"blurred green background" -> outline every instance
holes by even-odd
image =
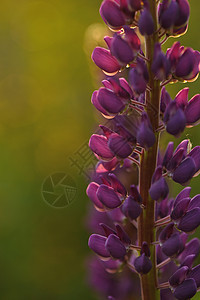
[[[41,299],[56,300],[69,299],[73,300],[84,299],[98,299],[87,286],[85,261],[89,251],[87,245],[88,233],[85,225],[88,202],[85,192],[87,182],[85,178],[76,168],[71,166],[69,158],[74,156],[77,149],[87,141],[97,121],[97,117],[90,102],[90,97],[94,87],[89,65],[90,47],[93,43],[88,26],[94,23],[102,23],[98,11],[101,0],[70,1],[66,0],[33,1],[29,0],[1,0],[0,19],[0,168],[0,278],[0,299],[6,300]],[[57,209],[47,204],[43,199],[41,193],[42,185],[46,177],[57,172],[63,172],[70,175],[74,180],[77,190],[75,200],[65,208]],[[188,33],[181,39],[185,45],[200,49],[199,28],[199,15],[200,5],[199,1],[191,0],[191,18]],[[194,145],[199,143],[198,128],[185,132],[182,137],[189,137]],[[192,194],[196,194],[199,183],[198,178],[192,181]],[[190,97],[198,92],[199,79],[192,86]],[[173,96],[184,84],[169,87]],[[170,46],[174,39],[170,39],[166,45]]]

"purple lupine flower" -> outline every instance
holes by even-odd
[[[188,27],[190,8],[188,0],[165,0],[161,1],[143,0],[104,0],[101,5],[100,13],[104,21],[115,33],[104,38],[108,49],[96,47],[91,58],[104,73],[103,86],[94,92],[91,100],[96,109],[107,119],[107,123],[100,126],[103,134],[93,134],[90,139],[89,146],[98,160],[92,182],[88,185],[87,194],[94,206],[90,228],[96,232],[89,237],[89,246],[98,256],[92,264],[92,283],[104,299],[119,300],[140,299],[142,294],[145,300],[157,298],[156,292],[159,288],[161,300],[187,299],[193,297],[200,286],[200,265],[192,266],[200,252],[200,242],[198,238],[192,238],[188,243],[188,238],[200,226],[200,195],[190,196],[191,189],[188,185],[191,179],[199,174],[200,166],[200,145],[192,148],[189,140],[182,140],[174,151],[174,142],[169,142],[164,154],[159,147],[162,142],[159,138],[159,132],[163,130],[176,137],[180,137],[185,128],[197,125],[200,119],[200,94],[188,99],[189,88],[184,88],[178,92],[173,101],[166,88],[167,83],[194,81],[198,76],[200,69],[200,53],[189,47],[185,47],[176,42],[164,53],[160,47],[170,36],[177,37],[185,33]],[[172,194],[170,181],[186,186],[175,198],[167,196]],[[139,37],[138,30],[143,36],[145,48]],[[154,281],[159,286],[152,286]]]

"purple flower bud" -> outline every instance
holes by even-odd
[[[119,237],[113,234],[111,234],[107,239],[105,245],[106,249],[114,259],[118,259],[123,260],[125,255],[126,255],[126,249],[122,242],[120,241]]]
[[[186,213],[181,219],[178,225],[178,229],[179,229],[185,232],[191,232],[197,228],[200,224],[200,208],[194,208]]]
[[[145,112],[142,114],[142,118],[141,123],[138,129],[137,136],[137,140],[140,145],[144,148],[147,149],[153,146],[155,142],[155,136],[151,126],[150,121],[147,114]]]
[[[120,86],[125,90],[126,90],[130,97],[131,99],[133,96],[133,92],[129,84],[125,78],[119,78]]]
[[[136,67],[132,68],[131,69],[129,73],[129,80],[131,85],[133,89],[137,94],[141,94],[145,92],[148,80],[149,80],[148,72],[147,67],[145,62],[138,58],[137,59],[137,63]]]
[[[197,207],[200,208],[200,194],[199,194],[195,196],[191,199],[191,200],[188,207],[188,210],[192,210],[192,209]]]
[[[119,207],[121,205],[121,201],[117,194],[115,193],[114,189],[104,184],[100,185],[97,191],[97,196],[100,201],[101,201],[104,206],[110,209],[113,209]]]
[[[103,258],[109,258],[110,256],[110,255],[106,248],[105,249],[105,245],[107,238],[103,236],[96,234],[92,234],[89,239],[88,244],[89,247],[98,255]]]
[[[110,180],[111,184],[111,187],[116,191],[121,194],[121,195],[126,196],[127,192],[125,187],[124,186],[119,180],[116,176],[115,174],[111,173],[109,173],[108,176]]]
[[[198,74],[199,72],[199,68],[200,56],[198,51],[195,51],[191,48],[186,48],[183,52],[178,60],[176,67],[175,76],[184,80],[191,80],[195,78]]]
[[[123,110],[125,108],[125,104],[121,101],[119,97],[117,97],[115,93],[103,87],[101,87],[98,92],[97,97],[100,104],[108,113],[112,114],[116,114]]]
[[[195,255],[193,254],[191,255],[186,256],[182,263],[181,262],[180,268],[184,266],[186,266],[190,269],[191,269],[195,259]]]
[[[166,150],[165,153],[163,160],[163,166],[166,167],[167,167],[167,165],[171,159],[173,155],[174,148],[174,144],[173,142],[169,142]]]
[[[178,202],[185,198],[189,198],[191,190],[191,187],[187,187],[183,189],[177,196],[174,202],[174,208],[178,203]]]
[[[161,100],[160,109],[162,113],[164,113],[166,108],[168,105],[172,100],[168,92],[167,92],[165,87],[163,87],[161,91]]]
[[[150,255],[150,250],[147,242],[143,242],[142,245],[141,250],[141,254],[143,254],[144,252],[145,256],[150,257],[151,253]]]
[[[159,22],[161,26],[165,29],[168,29],[173,26],[176,20],[178,11],[178,5],[176,1],[174,0],[171,1],[171,2],[167,0],[166,1],[164,0],[161,4],[159,10]]]
[[[167,197],[168,193],[169,193],[169,189],[167,184],[165,180],[165,178],[161,177],[161,178],[152,184],[149,190],[149,193],[152,199],[156,201],[159,201]]]
[[[93,203],[96,209],[101,212],[102,211],[104,211],[104,207],[102,203],[99,200],[96,194],[99,187],[99,185],[97,183],[93,182],[91,182],[88,186],[86,191],[87,195]]]
[[[168,122],[167,120],[167,124],[166,128],[167,132],[175,136],[177,136],[182,132],[184,131],[186,123],[186,120],[185,115],[182,109],[180,108],[179,108],[174,111],[174,109],[170,112],[170,116]],[[170,104],[169,105],[170,107]]]
[[[110,234],[116,234],[116,231],[115,231],[111,228],[105,224],[103,223],[98,224],[101,226],[107,238]]]
[[[142,255],[136,258],[134,262],[134,266],[137,272],[142,274],[146,274],[152,269],[152,265],[151,261],[145,254],[144,252]]]
[[[185,114],[187,125],[191,125],[194,124],[199,121],[200,117],[200,94],[197,94],[190,100],[184,112]]]
[[[174,209],[172,210],[171,217],[173,220],[177,220],[181,218],[186,212],[191,199],[189,198],[185,198],[178,202]]]
[[[126,64],[125,65],[129,63],[133,60],[135,55],[134,55],[133,51],[127,42],[123,39],[121,35],[117,34],[115,34],[112,41],[111,46],[111,52],[114,57],[122,64]]]
[[[186,278],[189,272],[189,268],[186,266],[184,266],[180,268],[169,278],[169,282],[172,287],[176,287],[182,283]]]
[[[165,241],[161,247],[164,254],[168,256],[169,257],[173,256],[183,250],[183,243],[180,237],[180,234],[178,233],[174,233]]]
[[[141,206],[136,202],[132,196],[129,196],[125,201],[122,206],[122,211],[126,217],[130,218],[130,220],[132,220],[137,219],[140,214],[141,214],[142,210]]]
[[[93,134],[90,139],[89,144],[89,146],[94,153],[101,157],[101,158],[110,160],[111,159],[115,156],[114,155],[110,150],[107,144],[107,138],[102,135]]]
[[[198,265],[192,269],[188,276],[188,278],[191,278],[195,280],[197,287],[197,288],[200,287],[200,265]]]
[[[179,27],[185,25],[186,22],[188,21],[190,13],[190,8],[188,0],[176,0],[176,1],[178,5],[179,11],[177,12],[175,26]]]
[[[176,68],[177,63],[180,55],[181,49],[180,51],[181,45],[180,47],[180,42],[175,42],[172,46],[172,47],[167,50],[166,55],[170,61],[171,65],[171,69],[173,73],[174,72]]]
[[[121,68],[120,64],[119,63],[116,58],[111,55],[110,51],[104,48],[98,47],[96,47],[93,52],[92,54],[92,58],[95,64],[101,69],[108,74],[113,75],[117,73]]]
[[[175,170],[172,179],[176,182],[177,182],[181,184],[186,184],[193,176],[195,174],[196,168],[194,161],[191,157],[186,157],[181,163]]]
[[[124,230],[118,223],[116,226],[117,234],[117,236],[120,238],[121,242],[127,246],[129,246],[131,243],[131,241],[128,235]]]
[[[131,154],[133,150],[131,146],[129,144],[125,138],[116,133],[112,133],[108,140],[108,145],[111,151],[118,157],[123,159],[128,157]]]
[[[152,66],[152,71],[157,79],[161,81],[165,80],[169,76],[170,70],[170,64],[167,58],[163,53],[161,50],[161,47],[159,43],[158,42],[155,46],[154,52],[154,56]]]
[[[144,8],[144,9],[141,13],[139,20],[138,27],[139,25],[139,30],[142,35],[149,35],[153,34],[154,30],[154,22],[152,16],[150,12],[147,8]]]
[[[183,283],[176,288],[173,294],[178,300],[186,300],[193,297],[196,293],[197,291],[197,287],[195,282],[194,279],[186,279]]]
[[[126,22],[123,14],[118,3],[116,1],[110,0],[104,0],[101,5],[100,10],[100,14],[105,23],[112,28],[116,29],[120,29]]]

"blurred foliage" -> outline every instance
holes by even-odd
[[[88,234],[85,228],[85,223],[88,201],[85,195],[86,181],[75,168],[70,166],[69,157],[84,143],[88,140],[95,122],[94,111],[90,102],[90,96],[93,89],[88,61],[90,54],[83,51],[90,51],[87,41],[89,32],[87,28],[94,23],[103,23],[100,19],[98,11],[101,0],[70,1],[62,0],[2,0],[0,14],[0,164],[1,168],[0,181],[1,208],[0,213],[0,239],[1,243],[0,252],[0,299],[9,300],[35,299],[40,300],[84,299],[91,300],[96,298],[87,286],[85,258],[89,251],[87,245]],[[60,171],[71,175],[75,179],[78,190],[76,200],[66,208],[60,209],[55,209],[47,205],[41,197],[41,187],[44,180],[49,174]],[[180,39],[185,45],[200,49],[200,41],[197,37],[198,31],[200,5],[196,0],[191,0],[192,14],[188,34]],[[186,131],[185,136],[190,138],[194,145],[199,144],[198,128]],[[199,80],[192,85],[190,96],[198,92]],[[192,194],[197,193],[198,179],[192,180]],[[173,95],[183,86],[170,87]],[[171,45],[171,38],[166,46]]]

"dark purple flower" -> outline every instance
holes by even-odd
[[[149,272],[152,268],[152,264],[150,259],[145,255],[145,253],[141,254],[141,256],[137,257],[134,262],[134,266],[137,272],[143,274],[145,274],[149,273]]]
[[[176,288],[173,294],[176,298],[176,299],[181,300],[186,300],[193,297],[196,293],[197,291],[197,287],[194,279],[186,279],[185,281]]]
[[[120,64],[119,63],[116,58],[111,55],[110,50],[100,47],[96,47],[93,52],[92,54],[92,58],[96,65],[106,73],[110,75],[113,75],[117,73],[121,68]]]
[[[154,51],[154,56],[152,66],[152,71],[154,74],[157,80],[163,81],[164,80],[168,78],[170,71],[170,63],[168,59],[161,50],[161,47],[159,43],[158,42],[155,46]]]
[[[114,190],[114,189],[104,184],[101,184],[98,189],[97,192],[97,196],[101,203],[106,207],[110,209],[113,209],[120,206],[122,202],[118,195],[117,194]]]
[[[133,197],[131,196],[129,196],[125,201],[122,206],[122,211],[126,217],[130,218],[132,220],[137,219],[140,214],[141,214],[142,210],[142,209],[139,203],[135,201]]]
[[[146,88],[149,78],[147,67],[145,62],[139,58],[137,58],[137,63],[135,67],[131,68],[131,69],[129,73],[129,80],[131,85],[133,89],[137,94],[141,94],[145,92]]]
[[[155,136],[153,131],[152,128],[150,121],[147,114],[144,112],[142,115],[141,123],[138,129],[137,136],[137,140],[140,145],[146,149],[147,149],[153,146],[155,142]]]
[[[197,228],[200,224],[200,208],[195,208],[189,211],[183,216],[178,224],[177,228],[185,232],[191,232]]]
[[[189,268],[186,266],[184,266],[180,268],[169,278],[169,282],[172,287],[176,287],[182,283],[186,278],[189,272]]]
[[[120,10],[120,6],[116,1],[110,0],[104,0],[101,5],[100,10],[100,14],[105,23],[112,28],[116,29],[120,29],[122,26],[126,24],[126,21],[122,11]]]
[[[105,242],[106,244],[107,239],[106,237],[96,234],[92,234],[89,239],[88,244],[90,248],[91,249],[98,255],[103,258],[109,258],[110,256],[110,254],[105,247]]]
[[[142,35],[146,35],[148,36],[153,34],[154,30],[154,22],[152,16],[150,12],[147,8],[144,8],[142,12],[141,13],[138,25],[139,26],[139,30]]]

